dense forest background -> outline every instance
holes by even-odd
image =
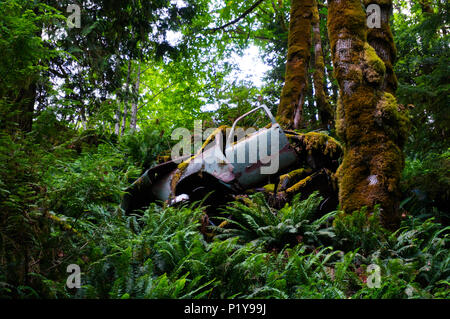
[[[444,0],[394,1],[390,25],[397,51],[394,71],[399,84],[395,94],[398,104],[407,114],[410,124],[404,146],[405,164],[401,177],[399,198],[401,223],[396,230],[387,230],[380,224],[378,207],[343,213],[338,208],[319,218],[314,214],[321,200],[318,192],[303,200],[297,195],[290,204],[274,212],[262,194],[251,195],[246,203],[236,201],[225,210],[223,217],[232,216],[235,227],[230,231],[211,230],[205,233],[199,230],[203,212],[201,203],[192,203],[179,208],[153,203],[143,214],[127,216],[118,208],[125,189],[146,170],[160,161],[176,142],[171,139],[171,132],[178,127],[193,129],[194,120],[203,120],[204,127],[230,126],[238,116],[264,102],[276,115],[285,81],[291,5],[289,0],[243,1],[169,0],[147,1],[59,1],[3,0],[0,6],[0,298],[448,298],[450,275],[449,235],[450,159],[449,76],[450,72],[449,27],[449,2]],[[316,0],[317,13],[311,20],[311,42],[321,44],[322,64],[315,46],[311,46],[299,132],[320,131],[340,140],[332,118],[323,114],[324,104],[333,115],[339,100],[339,84],[333,72],[333,59],[327,26],[329,3]],[[258,51],[268,70],[259,84],[243,76],[237,62],[249,49]],[[67,268],[72,263],[81,267],[82,289],[70,289],[66,286]],[[81,27],[67,25],[70,4],[81,6]],[[367,285],[372,263],[381,267],[381,282],[373,289]],[[256,126],[262,119],[252,118]]]

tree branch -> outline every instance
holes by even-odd
[[[262,40],[272,42],[274,43],[277,42],[277,39],[262,36],[254,35],[250,38],[255,39]],[[246,32],[238,27],[235,29],[229,31],[236,33],[240,35],[246,34]]]
[[[277,7],[275,5],[274,1],[272,0],[272,6],[274,10],[276,17],[280,20],[280,24],[282,28],[284,31],[288,31],[288,29],[284,20],[282,12],[281,13],[279,9],[283,8],[282,7],[282,3],[281,6],[277,9]]]
[[[139,107],[138,106],[138,111],[139,110],[143,107],[147,105],[151,102],[158,96],[168,89],[178,83],[173,83],[171,84],[166,87],[162,89],[157,93],[150,98],[150,100],[146,101],[148,102],[144,104]]]
[[[205,31],[214,32],[225,29],[225,28],[238,22],[244,18],[256,9],[261,3],[265,1],[266,0],[258,0],[248,9],[241,15],[237,18],[226,24],[219,27],[207,29]]]

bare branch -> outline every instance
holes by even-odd
[[[205,31],[214,32],[225,29],[225,28],[238,22],[244,18],[256,9],[261,3],[265,1],[266,0],[258,0],[248,9],[241,15],[237,18],[226,24],[219,27],[207,29]]]
[[[139,110],[143,107],[147,105],[157,97],[165,91],[176,84],[178,83],[173,83],[164,88],[159,91],[159,92],[152,96],[148,102],[140,106],[138,109]]]

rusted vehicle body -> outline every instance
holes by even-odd
[[[318,163],[313,153],[314,149],[307,150],[308,144],[303,135],[293,132],[285,132],[276,121],[268,108],[262,105],[239,117],[234,123],[231,129],[219,128],[208,138],[197,154],[183,158],[179,164],[172,160],[156,166],[148,170],[128,188],[121,207],[128,213],[148,206],[150,202],[163,201],[171,205],[187,200],[192,201],[202,200],[208,193],[213,192],[208,198],[209,204],[218,205],[226,202],[238,194],[242,194],[251,189],[257,189],[271,183],[275,185],[273,191],[276,195],[279,184],[282,192],[288,190],[289,181],[294,174],[287,174],[296,168],[300,176],[306,172],[311,173],[305,178],[311,178],[312,174],[324,167],[330,167],[333,171],[338,166],[332,164],[337,154],[331,154],[331,160],[326,160]],[[269,125],[249,135],[235,141],[237,126],[241,120],[256,111],[263,111],[270,121]],[[302,142],[300,148],[292,146],[287,136]],[[301,171],[297,169],[306,165],[313,169]],[[300,181],[306,182],[304,176]],[[281,176],[287,177],[280,181]],[[228,130],[228,134],[223,133]]]

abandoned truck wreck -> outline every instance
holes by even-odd
[[[320,210],[334,209],[338,203],[337,186],[334,175],[339,165],[339,160],[342,154],[342,148],[336,140],[324,133],[313,132],[301,133],[282,129],[266,106],[262,105],[239,117],[226,135],[227,127],[223,126],[215,130],[196,154],[176,160],[171,160],[149,169],[127,189],[122,202],[122,208],[127,214],[144,209],[152,202],[161,201],[171,205],[188,200],[192,202],[202,200],[208,195],[204,204],[217,207],[239,196],[259,191],[265,193],[273,206],[281,206],[292,198],[294,194],[299,193],[306,196],[317,190],[324,198]],[[237,126],[240,120],[261,109],[270,120],[269,125],[235,141]]]

